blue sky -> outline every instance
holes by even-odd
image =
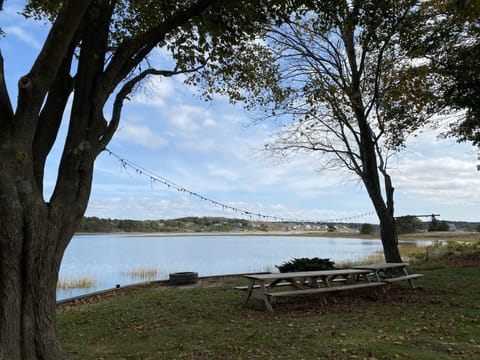
[[[181,77],[165,79],[151,79],[125,104],[120,128],[108,148],[115,153],[193,192],[227,205],[253,212],[278,217],[320,221],[351,217],[371,213],[351,221],[377,223],[371,203],[362,185],[347,172],[318,171],[318,157],[307,155],[284,159],[271,159],[261,150],[266,141],[274,134],[277,126],[273,121],[252,125],[252,116],[239,106],[230,105],[226,99],[220,98],[208,103],[199,98],[197,90],[183,85]],[[390,162],[392,178],[395,188],[396,215],[439,213],[444,220],[480,221],[480,174],[477,170],[477,150],[468,144],[458,144],[451,140],[439,140],[434,130],[427,130],[422,134],[408,141],[407,149]],[[133,171],[124,169],[114,157],[104,153],[97,159],[91,200],[86,215],[110,218],[153,219],[193,216],[217,216],[238,217],[237,213],[201,200],[184,192],[178,192]],[[16,14],[23,2],[14,0],[8,0],[0,14],[0,25],[6,33],[0,44],[5,63],[6,80],[12,99],[16,99],[16,84],[20,76],[27,73],[41,46],[46,28],[44,24],[26,20]],[[46,174],[46,196],[52,188],[61,144],[57,144],[50,158]],[[158,62],[165,60],[165,54],[159,51],[151,59]],[[108,118],[110,109],[104,111]]]

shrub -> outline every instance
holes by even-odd
[[[448,224],[446,221],[442,221],[434,220],[436,221],[432,221],[429,226],[428,229],[429,232],[436,231],[449,231],[450,229]]]
[[[421,220],[416,217],[411,215],[406,215],[408,216],[403,216],[395,218],[397,234],[401,234],[414,233],[424,229],[425,225]]]
[[[372,224],[364,223],[363,225],[362,223],[360,230],[360,234],[365,234],[363,235],[372,234],[374,231],[374,226]]]
[[[329,270],[334,269],[334,262],[327,258],[323,259],[317,257],[313,258],[294,258],[290,261],[284,263],[280,265],[276,265],[280,272],[284,273],[287,272],[313,271],[320,270]]]

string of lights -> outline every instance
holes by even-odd
[[[212,199],[208,197],[190,190],[167,179],[125,158],[118,155],[107,148],[105,151],[110,155],[117,159],[125,170],[131,169],[137,174],[148,178],[152,183],[158,183],[164,185],[169,189],[188,194],[199,199],[210,203],[215,206],[220,207],[225,211],[231,211],[234,213],[252,218],[257,218],[263,220],[304,223],[315,223],[334,222],[332,223],[344,222],[368,216],[374,215],[374,212],[368,212],[352,216],[326,220],[303,220],[265,214],[238,208]]]

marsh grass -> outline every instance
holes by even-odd
[[[376,263],[381,263],[385,262],[385,261],[383,253],[384,252],[378,251],[374,253],[365,258],[354,261],[343,261],[335,264],[336,269],[337,268],[348,268],[357,265],[362,265]]]
[[[128,270],[122,271],[122,275],[124,276],[128,276],[130,279],[135,280],[154,280],[158,278],[159,272],[158,274],[158,269],[154,267],[141,267],[139,268],[133,268]]]
[[[84,277],[80,278],[63,278],[59,280],[57,284],[57,288],[60,289],[67,290],[72,289],[91,288],[96,286],[97,284],[96,280],[94,280],[88,277]]]

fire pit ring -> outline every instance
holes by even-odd
[[[170,273],[169,276],[169,283],[172,285],[184,285],[193,284],[197,282],[198,280],[198,273],[196,272],[178,272],[176,273]]]

